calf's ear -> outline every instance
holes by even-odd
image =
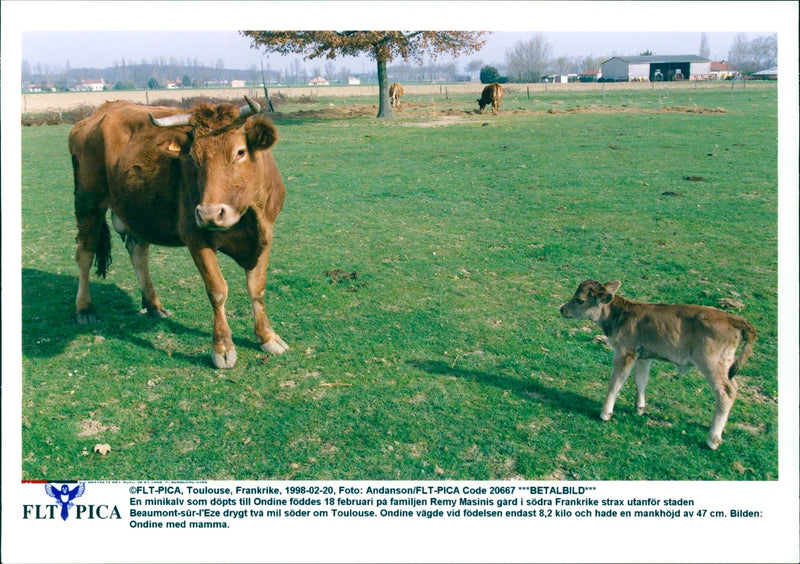
[[[613,299],[615,294],[621,286],[621,281],[612,281],[604,284],[605,293],[600,296],[599,301],[601,303],[610,303]]]
[[[245,134],[249,150],[252,151],[264,150],[268,149],[275,144],[278,138],[278,134],[274,125],[266,117],[258,115],[250,118],[245,122]]]

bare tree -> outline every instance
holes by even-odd
[[[708,59],[710,56],[710,48],[708,42],[708,37],[706,32],[702,32],[701,35],[699,49],[698,53],[700,57]]]
[[[734,67],[738,71],[744,74],[749,74],[775,66],[777,63],[777,35],[764,36],[758,37],[749,42],[745,34],[741,33],[736,36],[730,48],[728,56],[728,60]]]
[[[536,34],[528,41],[519,41],[513,48],[506,52],[507,73],[521,82],[539,82],[546,73],[551,62],[552,46],[546,41],[546,37],[542,34]]]
[[[728,61],[738,72],[746,72],[745,67],[747,66],[748,54],[748,41],[745,33],[741,33],[737,34],[732,43],[728,53]]]
[[[331,82],[335,81],[336,69],[335,64],[333,60],[328,60],[325,65],[325,78]]]

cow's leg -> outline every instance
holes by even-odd
[[[105,270],[110,260],[110,237],[105,218],[106,208],[99,203],[97,198],[80,190],[76,186],[75,195],[75,212],[78,230],[76,239],[77,247],[75,258],[79,268],[79,283],[76,298],[76,322],[83,324],[96,321],[89,288],[89,277],[91,268],[97,252],[99,268],[97,272],[105,277]]]
[[[716,450],[722,442],[722,434],[728,419],[730,411],[737,395],[738,385],[736,381],[728,377],[728,371],[731,361],[710,362],[706,366],[697,366],[705,375],[714,392],[715,398],[715,412],[707,438],[707,444],[711,450]]]
[[[644,415],[646,405],[645,396],[645,390],[648,383],[650,371],[652,363],[652,359],[638,359],[635,364],[634,369],[634,377],[637,389],[636,400],[637,411],[639,415]]]
[[[255,268],[246,271],[247,285],[253,311],[255,335],[260,339],[262,351],[274,354],[282,354],[290,348],[274,331],[271,327],[264,307],[266,276],[269,251],[265,250],[261,255]]]
[[[86,248],[88,245],[79,240],[76,255],[76,261],[79,267],[79,284],[76,299],[76,320],[82,324],[97,321],[91,303],[91,297],[89,289],[89,275],[94,258],[94,252],[90,249]]]
[[[126,241],[126,246],[141,289],[142,301],[142,307],[150,317],[159,318],[163,318],[168,316],[169,312],[164,308],[156,294],[150,275],[149,266],[149,250],[150,244],[138,241],[129,235]]]
[[[622,387],[629,375],[636,359],[635,353],[631,352],[615,352],[614,358],[612,375],[609,383],[607,396],[603,405],[600,416],[603,421],[609,421],[612,415],[616,399]]]
[[[235,365],[237,357],[230,330],[225,315],[225,304],[227,297],[228,289],[218,264],[216,253],[213,249],[207,247],[195,248],[190,247],[190,252],[200,274],[203,279],[210,302],[212,306],[214,318],[212,340],[212,362],[218,368],[231,368]]]

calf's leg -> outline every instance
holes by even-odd
[[[623,385],[629,376],[637,356],[632,352],[615,352],[614,358],[612,375],[609,383],[607,396],[603,405],[600,416],[603,421],[609,421],[612,415],[616,399]]]
[[[649,380],[649,376],[652,363],[651,359],[644,360],[642,359],[638,359],[635,364],[634,371],[634,377],[637,389],[636,400],[637,412],[640,416],[644,414],[646,405],[645,396],[645,390]]]
[[[738,384],[734,379],[728,378],[729,363],[718,363],[711,367],[703,367],[702,370],[713,389],[715,396],[715,411],[707,438],[707,444],[711,450],[716,450],[722,442],[722,433],[727,422],[731,408],[737,396]]]

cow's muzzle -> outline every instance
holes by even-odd
[[[226,230],[236,224],[240,219],[240,215],[232,206],[225,204],[212,204],[210,205],[198,205],[195,209],[195,218],[197,225],[201,228],[211,230]]]

